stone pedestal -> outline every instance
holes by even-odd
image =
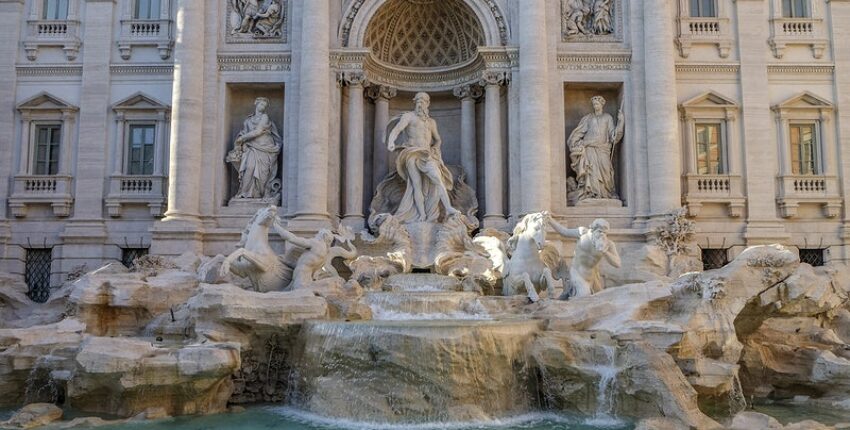
[[[607,199],[591,198],[578,201],[575,205],[577,207],[587,207],[610,208],[619,208],[623,207],[622,201],[615,199]]]

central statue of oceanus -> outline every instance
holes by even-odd
[[[415,110],[405,113],[391,120],[389,133],[387,139],[387,146],[390,151],[400,150],[397,158],[396,167],[398,174],[406,183],[405,191],[397,210],[393,215],[402,223],[413,222],[435,222],[441,217],[441,207],[447,217],[460,212],[452,206],[449,194],[453,187],[453,178],[451,173],[443,162],[441,151],[442,140],[439,134],[436,122],[429,114],[430,97],[425,93],[417,93],[414,98]]]

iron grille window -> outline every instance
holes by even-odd
[[[32,300],[39,303],[44,303],[49,299],[50,293],[50,279],[51,273],[52,251],[51,247],[46,249],[26,249],[25,274],[25,281],[28,287],[28,297]]]
[[[823,266],[825,262],[825,249],[800,249],[799,252],[801,262],[809,264],[812,266]]]
[[[121,261],[127,268],[132,268],[133,264],[135,260],[149,254],[149,248],[122,248],[122,254]]]
[[[728,254],[727,249],[717,249],[707,248],[701,250],[701,257],[703,265],[703,269],[706,270],[718,269],[728,264]]]

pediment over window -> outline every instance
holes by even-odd
[[[16,108],[20,111],[76,111],[78,108],[63,100],[46,92],[42,92],[37,95],[30,98],[19,104]]]
[[[832,110],[833,106],[832,103],[818,96],[807,91],[806,91],[774,106],[774,110],[807,109],[822,110]]]
[[[731,108],[736,109],[738,108],[738,104],[729,98],[716,92],[708,91],[697,96],[682,103],[682,108],[722,108],[727,109]]]
[[[113,110],[118,111],[166,111],[170,109],[170,106],[164,104],[156,99],[141,92],[138,92],[120,101],[113,105]]]

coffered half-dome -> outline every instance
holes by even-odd
[[[476,58],[477,48],[485,44],[485,36],[477,16],[462,0],[388,0],[377,12],[370,22],[366,32],[365,45],[371,49],[374,59],[382,63],[406,68],[421,69],[447,68],[468,63]]]

